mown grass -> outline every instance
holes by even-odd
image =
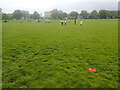
[[[59,21],[55,20],[50,23],[43,23],[45,22],[40,23],[26,22],[20,23],[20,21],[11,21],[7,23],[3,23],[3,58],[2,62],[3,70],[3,88],[117,88],[118,86],[118,27],[118,20],[101,20],[83,20],[83,27],[80,27],[78,22],[80,22],[78,19],[77,24],[78,25],[74,25],[72,21],[65,26],[60,25]],[[94,73],[88,71],[89,68],[94,68],[98,71]]]

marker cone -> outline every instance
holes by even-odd
[[[91,72],[95,72],[97,71],[93,68],[89,68],[89,71]]]

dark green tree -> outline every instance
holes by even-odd
[[[89,17],[89,13],[85,10],[83,10],[82,12],[81,10],[80,16],[83,18],[88,18]]]
[[[8,14],[4,13],[2,15],[2,20],[9,20],[9,18]]]
[[[63,12],[62,15],[63,18],[67,18],[68,16],[69,15],[65,12]]]
[[[65,19],[67,17],[67,13],[62,11],[63,10],[59,10],[58,13],[58,17],[56,18],[61,19]]]
[[[53,9],[51,12],[51,17],[54,19],[58,19],[60,15],[58,14],[60,14],[58,10],[57,9]]]
[[[62,19],[63,17],[63,12],[64,11],[61,10],[57,11],[57,17],[58,19]]]
[[[117,18],[118,16],[118,11],[111,11],[111,18]]]
[[[95,18],[93,19],[99,18],[99,13],[95,10],[93,10],[90,14],[89,18],[90,17],[91,18]]]
[[[74,11],[70,12],[69,16],[72,18],[77,18],[78,16],[78,12]]]
[[[13,13],[13,18],[19,20],[17,19],[22,19],[23,14],[21,10],[15,10]]]
[[[12,14],[7,15],[9,16],[9,20],[13,20],[13,18]]]
[[[68,16],[66,12],[64,12],[61,10],[58,11],[57,9],[53,9],[51,12],[51,17],[54,19],[63,19],[67,17]]]
[[[110,11],[106,10],[100,10],[99,12],[101,20],[102,19],[111,18],[112,15]]]
[[[34,13],[32,15],[32,19],[37,20],[40,18],[40,14],[36,11],[34,11]]]
[[[23,18],[25,19],[29,19],[30,17],[30,15],[28,11],[24,11],[23,9],[22,14]]]

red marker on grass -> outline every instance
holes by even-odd
[[[89,68],[89,71],[91,72],[95,72],[97,71],[93,68]]]

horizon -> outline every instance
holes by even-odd
[[[105,0],[107,1],[101,0],[102,1],[96,0],[80,0],[82,1],[76,0],[65,0],[67,1],[59,0],[50,0],[52,1],[47,0],[41,1],[42,0],[27,1],[29,0],[22,1],[24,0],[19,1],[11,0],[4,0],[4,2],[3,0],[1,4],[0,2],[0,6],[3,6],[1,7],[0,8],[2,8],[2,12],[5,13],[10,13],[10,14],[14,12],[16,10],[22,10],[29,11],[30,15],[31,14],[35,11],[36,11],[40,14],[42,15],[40,16],[44,16],[44,12],[53,10],[54,9],[61,10],[67,13],[70,13],[71,11],[75,11],[79,13],[83,10],[85,10],[89,12],[94,11],[92,10],[97,10],[97,11],[101,10],[105,9],[103,10],[117,11],[118,9],[118,4],[119,0]]]

